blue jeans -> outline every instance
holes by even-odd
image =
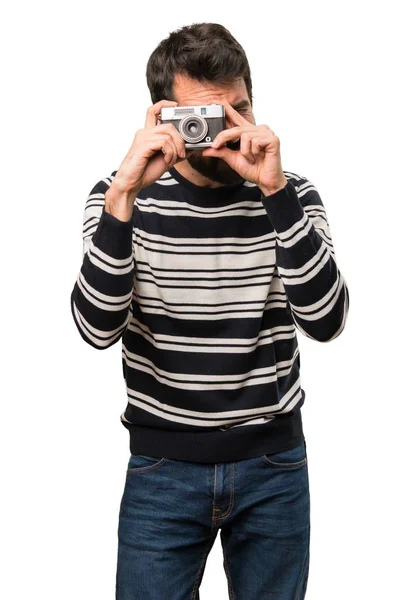
[[[306,442],[292,449],[239,461],[210,464],[140,455],[130,455],[126,473],[125,485],[120,507],[118,531],[118,555],[116,579],[116,600],[200,600],[199,589],[208,556],[219,530],[224,558],[223,564],[227,580],[229,599],[238,600],[304,600],[306,591],[309,567],[310,521],[310,500]]]

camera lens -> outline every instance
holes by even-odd
[[[196,143],[200,141],[204,138],[208,131],[208,125],[205,119],[198,115],[188,115],[182,119],[179,124],[179,131],[184,140],[190,143]]]

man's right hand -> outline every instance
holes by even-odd
[[[166,100],[162,100],[148,108],[144,128],[137,131],[132,144],[117,172],[110,187],[105,196],[105,210],[125,222],[131,218],[134,203],[137,193],[143,188],[151,184],[176,163],[185,159],[192,154],[193,150],[186,152],[184,140],[177,130],[171,123],[165,124],[158,124],[159,115],[162,107],[177,106],[177,102]]]

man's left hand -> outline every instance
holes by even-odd
[[[225,103],[225,113],[234,126],[219,133],[214,141],[217,145],[203,150],[202,155],[221,158],[243,178],[256,184],[266,196],[274,193],[285,187],[288,182],[282,170],[280,151],[280,140],[267,125],[256,125],[242,117],[229,103]],[[223,145],[227,142],[237,140],[240,139],[240,150],[234,151]]]

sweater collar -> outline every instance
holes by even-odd
[[[172,166],[169,170],[169,174],[185,188],[193,194],[201,202],[206,206],[215,201],[232,200],[234,194],[243,188],[245,181],[240,182],[233,184],[224,185],[214,188],[197,185],[187,179]]]

